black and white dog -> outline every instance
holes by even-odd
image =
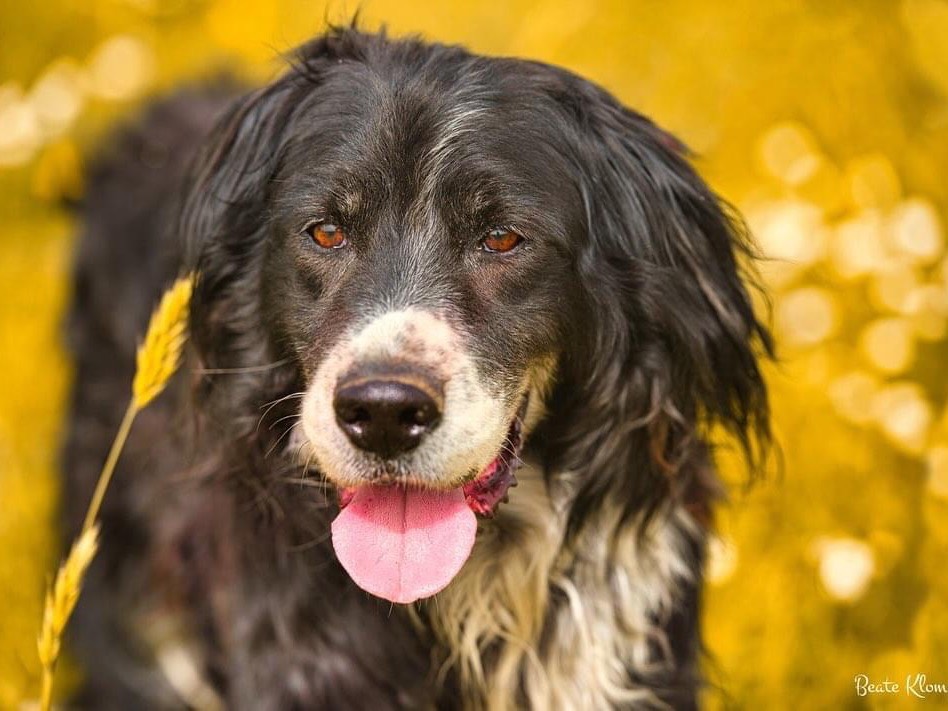
[[[77,529],[105,452],[127,401],[137,343],[159,294],[178,273],[197,272],[188,358],[169,390],[137,420],[103,513],[103,545],[76,619],[75,645],[88,677],[78,703],[93,708],[365,709],[695,707],[700,686],[698,616],[703,550],[718,488],[708,447],[709,428],[721,425],[738,437],[754,465],[768,438],[768,405],[757,358],[771,352],[770,337],[753,312],[739,269],[749,249],[741,226],[689,166],[677,141],[601,89],[567,71],[535,62],[477,56],[458,48],[339,28],[304,45],[286,76],[250,94],[229,86],[186,91],[152,106],[138,126],[119,134],[90,172],[68,332],[77,368],[65,454],[67,515]]]

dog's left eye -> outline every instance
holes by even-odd
[[[344,247],[347,241],[345,233],[342,228],[335,224],[328,222],[319,222],[308,225],[304,231],[317,245],[325,249],[338,249]]]
[[[522,236],[511,230],[502,228],[498,228],[490,231],[481,241],[481,246],[485,251],[495,253],[504,253],[509,252],[518,246],[523,240]]]

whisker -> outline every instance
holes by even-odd
[[[265,365],[251,366],[236,368],[215,368],[211,369],[197,368],[192,369],[193,373],[201,375],[234,374],[261,372],[275,368],[290,362],[290,358],[285,358]]]
[[[299,462],[301,453],[303,448],[307,443],[306,437],[304,437],[297,448],[293,458],[293,462]],[[311,451],[307,458],[307,463],[303,467],[303,471],[304,475],[307,470],[309,461],[312,456],[312,452]]]
[[[302,479],[306,479],[308,473],[313,460],[314,456],[313,452],[310,452],[307,457],[306,461],[303,466],[300,477]]]
[[[293,393],[288,394],[267,402],[261,405],[260,410],[269,406],[273,406],[292,398],[303,397],[306,393],[306,391],[298,391]]]
[[[506,453],[514,457],[518,456],[517,448],[512,446],[505,440],[498,451],[498,454]]]
[[[297,422],[295,422],[284,431],[272,446],[268,450],[265,454],[264,459],[268,458],[279,445],[284,438],[297,426],[302,423],[299,419]]]
[[[254,431],[257,433],[262,422],[271,410],[278,405],[288,400],[305,396],[306,392],[304,391],[298,391],[300,392],[291,393],[275,400],[268,402],[261,406],[261,409],[266,408],[259,418]]]
[[[269,429],[271,430],[277,425],[281,422],[291,419],[299,417],[299,413],[292,413],[294,414],[287,415],[280,418],[270,425]]]
[[[298,484],[302,487],[310,487],[325,490],[329,490],[333,488],[332,484],[304,476],[300,477],[290,477],[282,478],[279,480],[285,483]]]

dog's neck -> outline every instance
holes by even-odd
[[[517,473],[520,483],[494,520],[484,521],[471,557],[454,582],[433,601],[423,604],[423,612],[448,650],[441,673],[457,672],[468,699],[485,708],[606,708],[629,705],[662,706],[661,701],[634,680],[675,666],[663,629],[676,603],[675,592],[694,584],[694,549],[703,534],[683,508],[661,513],[641,536],[638,525],[621,525],[618,510],[603,509],[571,545],[564,544],[565,508],[550,496],[541,471],[528,465]]]

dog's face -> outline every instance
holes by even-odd
[[[289,345],[306,379],[300,421],[305,440],[301,450],[340,491],[342,504],[361,503],[360,490],[376,493],[362,518],[389,518],[392,507],[418,513],[458,503],[455,514],[449,537],[438,544],[447,549],[461,537],[471,540],[473,513],[491,515],[511,486],[527,423],[534,424],[541,410],[576,298],[570,246],[581,237],[583,209],[579,192],[569,189],[568,168],[555,144],[565,138],[551,129],[550,106],[529,99],[518,80],[517,66],[496,62],[491,85],[472,86],[437,72],[427,80],[382,81],[366,64],[353,64],[330,74],[305,98],[312,108],[273,182],[271,225],[263,274],[266,303],[279,338]],[[348,513],[333,528],[337,552],[355,580],[374,593],[405,602],[420,592],[404,580],[392,593],[372,569],[359,576],[357,556],[345,554]],[[353,534],[352,547],[364,547],[379,534]],[[414,493],[390,501],[389,492],[410,487]],[[398,563],[401,578],[408,564]],[[425,570],[414,577],[432,578]]]
[[[354,63],[330,74],[305,98],[310,109],[272,184],[271,233],[267,243],[263,284],[273,327],[291,348],[307,381],[301,425],[316,463],[330,481],[343,488],[383,482],[449,489],[471,481],[514,445],[515,419],[536,420],[577,298],[570,246],[582,237],[583,205],[557,143],[565,140],[551,119],[551,107],[530,99],[518,78],[517,65],[497,63],[491,85],[475,86],[437,74],[426,80],[381,81],[366,64]]]
[[[766,417],[766,401],[753,350],[755,340],[769,343],[738,276],[735,251],[744,245],[715,198],[683,160],[677,142],[598,88],[567,72],[536,63],[473,56],[461,50],[345,31],[328,35],[303,48],[299,67],[282,80],[248,97],[225,119],[196,169],[182,221],[191,263],[201,274],[193,311],[198,349],[212,366],[253,368],[255,357],[286,360],[301,391],[302,454],[338,489],[343,510],[333,529],[336,553],[357,582],[376,594],[401,602],[429,595],[447,583],[466,558],[474,537],[474,513],[490,516],[507,492],[524,437],[545,416],[543,463],[571,474],[570,527],[579,524],[608,496],[630,514],[668,498],[673,488],[670,473],[692,458],[699,417],[722,421],[743,437]],[[375,571],[391,547],[401,551],[381,580]],[[426,556],[438,561],[442,575],[406,563]]]

